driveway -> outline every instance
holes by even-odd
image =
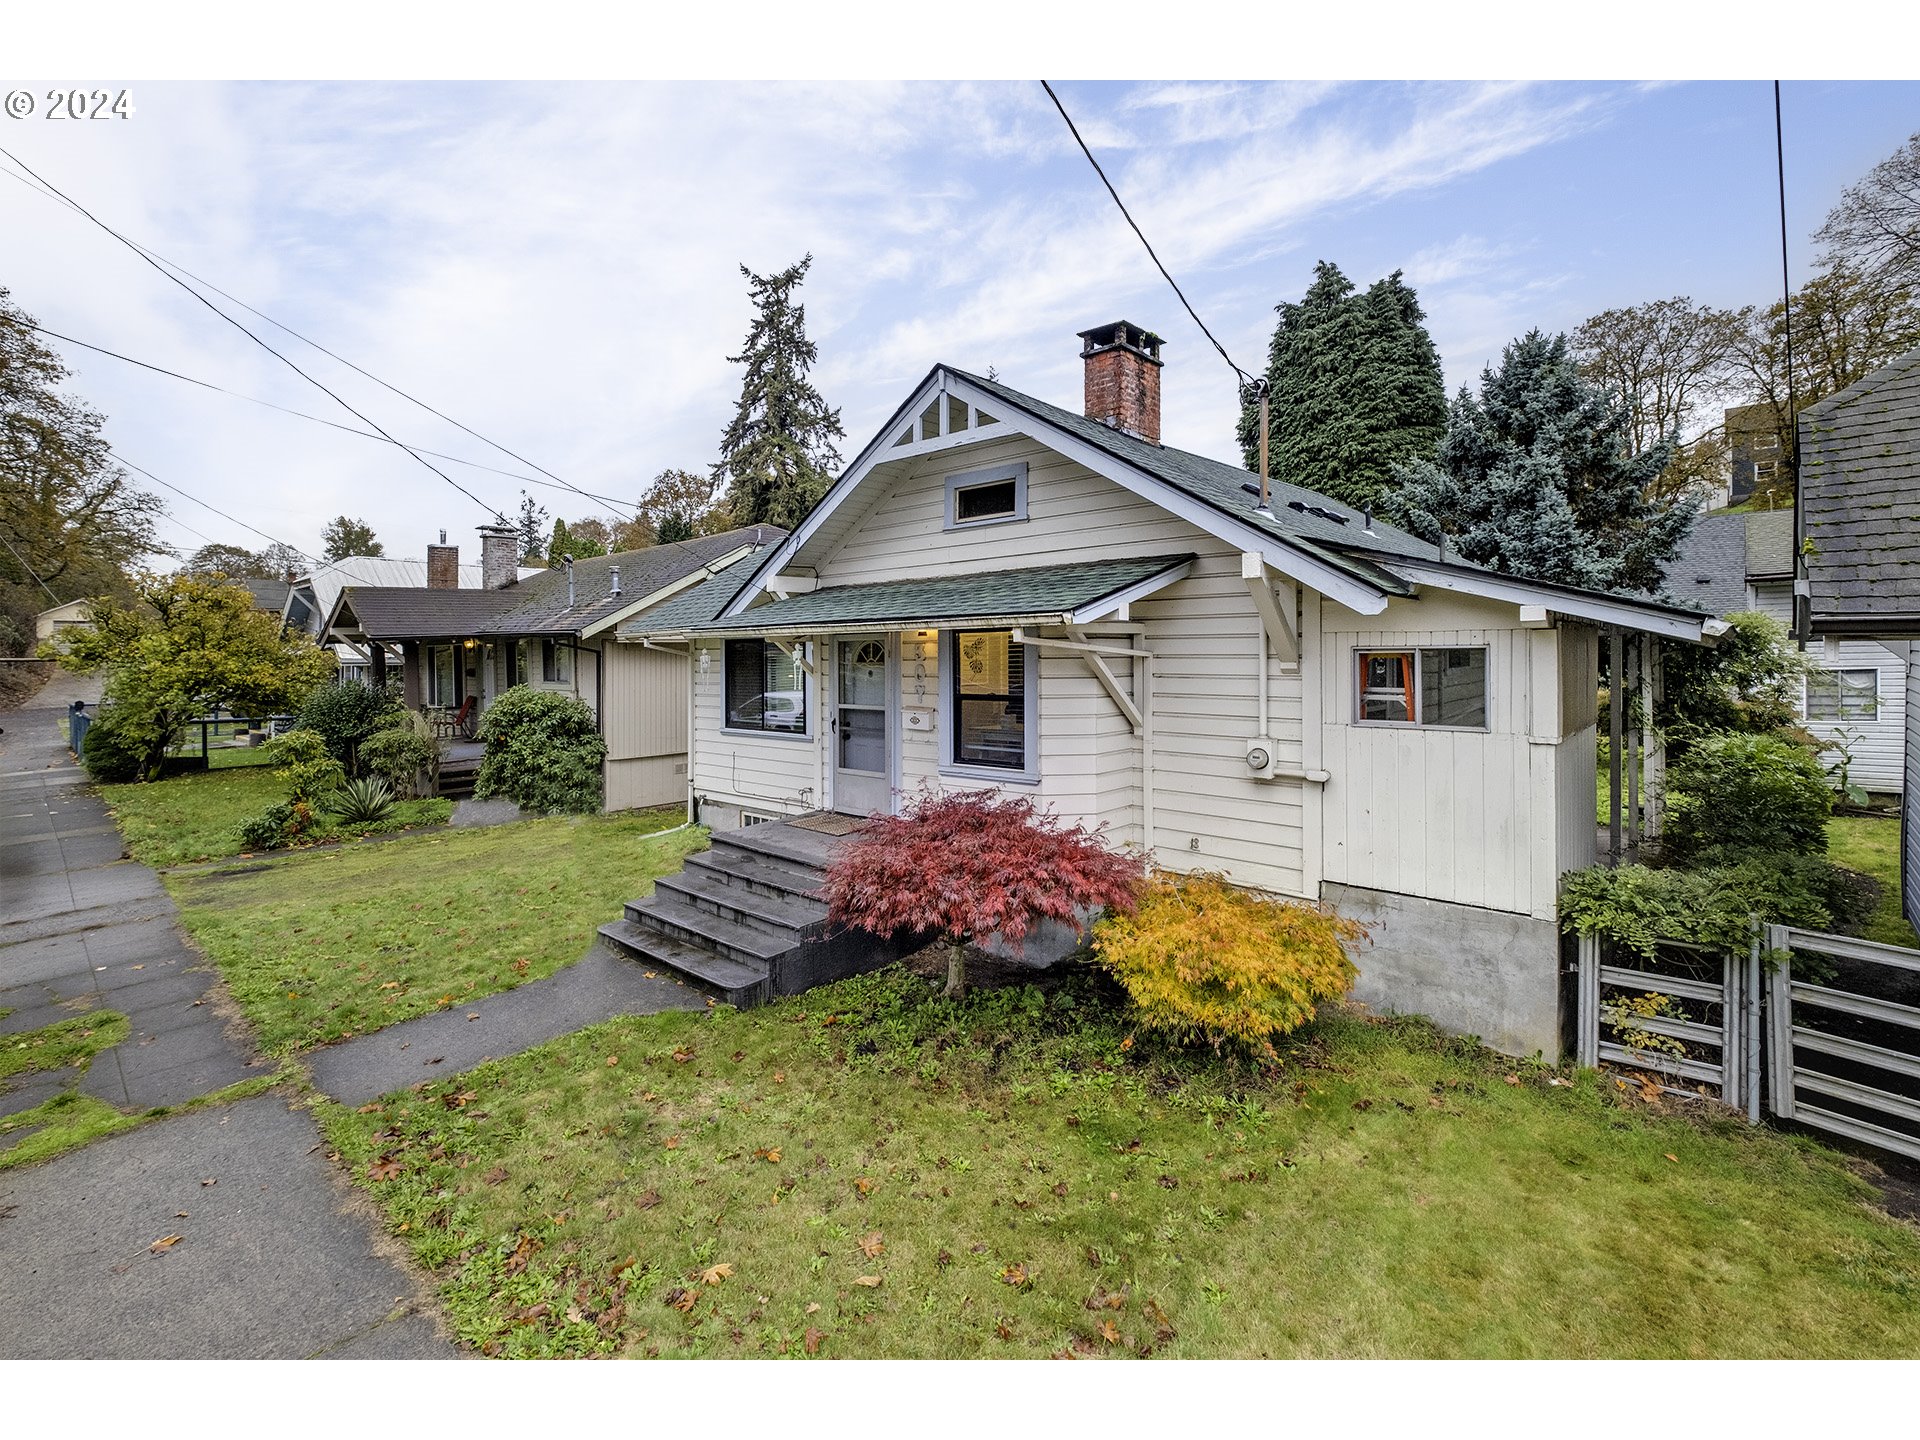
[[[0,1174],[0,1357],[450,1356],[410,1272],[391,1259],[370,1213],[326,1160],[322,1136],[310,1117],[273,1093],[164,1118],[41,1164]],[[74,1085],[127,1111],[176,1105],[271,1069],[254,1055],[245,1027],[227,1014],[216,974],[185,944],[157,873],[124,857],[118,831],[65,750],[65,707],[72,682],[56,679],[31,708],[0,713],[0,1008],[0,1037],[108,1008],[129,1016],[130,1038],[96,1057],[89,1072],[15,1075],[0,1098],[0,1115],[27,1109]]]

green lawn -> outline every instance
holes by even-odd
[[[1555,1087],[1552,1073],[1444,1039],[1419,1022],[1328,1016],[1283,1051],[1284,1067],[1257,1077],[1129,1035],[1111,989],[1086,977],[1046,995],[1025,986],[948,1004],[898,969],[753,1011],[622,1018],[362,1110],[325,1106],[323,1118],[340,1158],[383,1208],[389,1229],[434,1274],[459,1338],[490,1355],[824,1356],[1909,1356],[1920,1350],[1920,1233],[1871,1209],[1872,1192],[1828,1150],[1738,1122],[1649,1113],[1593,1071]]]
[[[485,829],[434,831],[377,845],[314,849],[260,867],[172,873],[166,878],[188,931],[219,965],[231,992],[251,1017],[266,1052],[281,1055],[474,999],[550,974],[582,956],[600,924],[619,917],[624,902],[648,893],[655,876],[676,870],[687,853],[706,844],[704,829],[655,833],[680,823],[682,808],[617,815],[523,821]]]
[[[1900,820],[1896,817],[1857,817],[1835,817],[1828,824],[1829,858],[1836,863],[1872,876],[1882,882],[1883,890],[1875,916],[1863,933],[1865,938],[1889,944],[1912,947],[1920,944],[1920,937],[1901,915],[1900,896]]]
[[[147,783],[101,785],[97,788],[113,812],[134,859],[160,868],[243,853],[236,833],[238,825],[286,799],[286,786],[269,768],[236,762],[235,766],[185,774]],[[443,799],[399,801],[392,820],[378,828],[382,830],[444,823],[451,812],[451,802]],[[301,842],[346,838],[325,814]],[[258,751],[233,751],[234,756],[257,755]]]

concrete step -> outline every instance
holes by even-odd
[[[665,933],[650,925],[620,920],[599,927],[599,934],[615,951],[649,967],[674,971],[711,991],[723,1002],[743,1008],[764,1002],[767,997],[769,971],[766,966],[734,960]]]
[[[768,823],[727,831],[713,832],[710,843],[714,849],[730,849],[748,851],[808,869],[823,871],[850,837],[838,837],[795,828],[791,825]]]
[[[697,852],[686,857],[686,869],[713,873],[729,885],[771,896],[791,896],[814,899],[824,880],[824,872],[765,854],[735,847],[721,847]]]
[[[664,931],[669,936],[693,945],[710,947],[724,957],[745,965],[760,965],[770,969],[774,961],[797,947],[797,937],[778,938],[759,928],[749,926],[703,910],[656,890],[654,895],[644,900],[629,902],[624,913],[627,920]]]
[[[790,945],[815,937],[825,929],[827,906],[811,898],[790,893],[770,894],[731,883],[725,872],[688,866],[678,873],[659,878],[655,885],[655,894],[763,932]]]

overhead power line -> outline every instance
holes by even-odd
[[[516,452],[448,415],[428,403],[390,383],[377,375],[201,277],[170,259],[128,237],[116,235],[146,258],[203,286],[287,334],[451,425],[472,436],[492,448],[548,477],[548,482],[555,487],[573,492],[585,498],[617,505],[625,504],[584,490]],[[91,219],[86,211],[50,186],[37,192],[66,205]],[[416,447],[403,447],[438,458],[456,459]],[[33,188],[27,180],[10,172],[0,171]],[[529,480],[537,485],[544,482]],[[637,511],[638,505],[628,507]],[[512,472],[497,471],[504,475]],[[0,148],[0,154],[8,153]]]
[[[1160,259],[1089,147],[1049,81],[1041,80],[1043,87],[1094,170],[1104,185],[1125,220],[1139,239],[1156,267],[1165,279],[1195,323],[1244,385],[1257,385],[1256,378],[1236,364],[1220,342],[1201,319],[1179,286]]]
[[[461,457],[413,445],[253,396],[54,331],[35,322],[29,322],[32,329],[51,338],[158,374],[353,435],[372,440],[537,486],[572,490],[607,505],[638,510],[638,503],[578,490],[574,487],[490,466]]]
[[[240,332],[382,436],[398,445],[383,428],[246,326],[223,310],[131,241],[42,177],[10,151],[0,146],[0,152],[48,191],[76,210],[100,229],[131,249],[157,272],[182,289],[213,313]],[[479,496],[420,455],[400,446],[416,461],[476,504],[504,520],[504,512],[482,500]]]
[[[108,449],[117,461],[145,477],[149,480],[190,500],[222,518],[275,544],[283,545],[309,561],[315,558],[306,552],[240,519],[164,479],[128,459],[117,450]]]
[[[60,604],[59,598],[44,579],[33,569],[29,563],[5,536],[0,536],[0,544],[4,544],[8,550],[25,571],[48,595],[56,605]]]

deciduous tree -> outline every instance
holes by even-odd
[[[1920,291],[1920,134],[1919,130],[1899,148],[1846,190],[1816,236],[1830,258],[1856,270],[1879,273],[1887,285]]]
[[[274,574],[263,555],[240,546],[215,541],[198,548],[182,563],[182,573],[198,576],[224,576],[230,579],[271,578]]]
[[[1626,408],[1625,441],[1632,456],[1662,444],[1672,446],[1672,459],[1654,483],[1655,492],[1665,498],[1695,493],[1723,479],[1724,447],[1716,428],[1727,397],[1735,330],[1728,313],[1681,296],[1608,310],[1589,318],[1571,335],[1572,350],[1584,376]]]
[[[106,672],[105,699],[119,734],[141,754],[143,772],[156,775],[168,749],[182,739],[184,723],[216,706],[238,714],[260,716],[291,710],[336,670],[335,657],[298,631],[283,636],[278,617],[256,610],[246,588],[216,577],[179,573],[163,577],[143,576],[134,586],[133,603],[96,602],[90,613],[92,624],[65,632],[66,650],[57,657],[65,667],[83,673]]]
[[[964,989],[964,946],[997,936],[1017,947],[1043,919],[1079,925],[1095,910],[1132,911],[1144,875],[1140,860],[1109,848],[1098,833],[1039,811],[1030,797],[965,791],[940,795],[924,794],[900,816],[876,817],[834,858],[822,892],[834,921],[885,936],[905,932],[940,936],[948,946],[948,996],[958,996]]]
[[[1446,424],[1446,402],[1440,363],[1416,295],[1397,271],[1360,294],[1335,264],[1321,260],[1301,302],[1282,302],[1268,352],[1270,471],[1276,478],[1307,487],[1362,509],[1377,506],[1391,483],[1397,461],[1430,457]],[[1258,469],[1259,406],[1251,400],[1243,409],[1238,435],[1248,469]]]
[[[1483,371],[1479,397],[1463,388],[1452,407],[1436,460],[1405,463],[1387,504],[1392,517],[1428,538],[1439,539],[1461,557],[1493,569],[1605,591],[1657,593],[1664,571],[1694,520],[1694,502],[1655,498],[1652,483],[1668,464],[1672,448],[1663,443],[1633,454],[1628,439],[1629,409],[1581,376],[1564,335],[1549,337],[1536,330],[1505,347],[1500,367]]]
[[[792,529],[824,493],[841,459],[834,441],[845,437],[838,410],[829,408],[807,376],[818,352],[805,330],[805,307],[793,298],[813,260],[810,254],[796,265],[764,277],[741,265],[756,312],[741,353],[729,359],[746,367],[736,413],[723,435],[713,476],[727,483],[730,506],[737,524],[769,523]]]

